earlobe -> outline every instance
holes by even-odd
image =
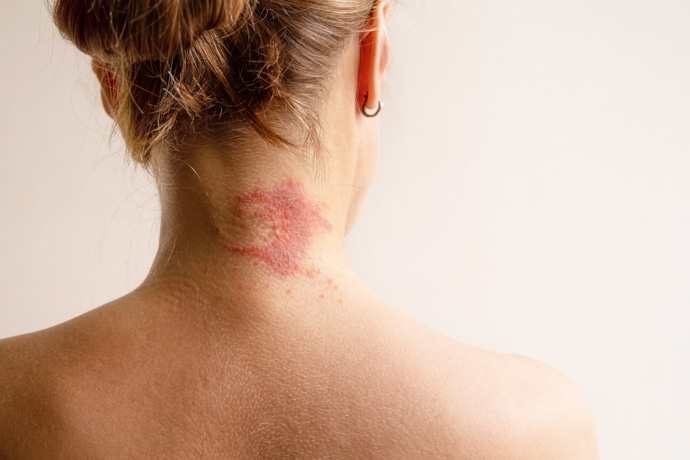
[[[105,111],[110,117],[114,119],[114,108],[116,104],[117,96],[117,83],[113,74],[110,70],[107,65],[94,59],[92,62],[92,68],[99,81],[101,89],[101,99]]]

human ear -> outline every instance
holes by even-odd
[[[92,69],[96,75],[99,81],[101,89],[101,99],[105,111],[110,117],[114,119],[114,109],[117,95],[116,88],[116,81],[108,65],[93,58],[92,63]]]
[[[381,92],[386,83],[386,72],[390,57],[390,47],[386,27],[386,20],[390,6],[390,0],[377,0],[376,4],[367,23],[367,30],[360,39],[360,61],[358,79],[358,109],[365,107],[370,112],[375,112],[379,104]]]

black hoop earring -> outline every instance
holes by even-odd
[[[380,112],[383,106],[383,103],[379,100],[378,107],[375,113],[371,114],[367,113],[366,104],[367,104],[368,96],[368,91],[365,95],[365,99],[361,109],[364,116],[371,118],[376,117]]]

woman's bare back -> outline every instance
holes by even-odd
[[[561,376],[545,366],[526,359],[478,350],[447,339],[385,304],[341,308],[340,314],[324,313],[320,319],[309,313],[280,316],[270,312],[250,318],[243,316],[188,315],[124,298],[48,330],[0,341],[0,386],[3,414],[0,418],[0,458],[154,458],[531,458],[596,458],[596,444],[587,409],[576,390]]]

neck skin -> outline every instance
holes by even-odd
[[[378,140],[378,120],[363,117],[357,110],[358,48],[354,40],[343,56],[337,69],[321,115],[323,151],[315,162],[292,152],[269,147],[259,139],[250,139],[241,149],[228,150],[218,146],[203,145],[175,155],[175,164],[164,165],[158,178],[162,204],[161,238],[158,253],[150,273],[139,291],[150,292],[151,288],[177,289],[176,297],[190,304],[190,295],[207,308],[232,309],[234,305],[252,304],[252,308],[286,308],[290,299],[300,301],[300,305],[321,303],[347,304],[347,292],[361,285],[345,253],[344,237],[356,219],[373,176]]]

